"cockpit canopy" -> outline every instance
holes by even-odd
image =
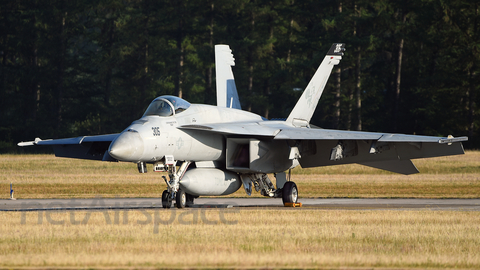
[[[171,116],[180,113],[185,110],[189,108],[191,104],[188,102],[178,97],[172,96],[161,96],[154,99],[145,112],[143,116],[148,116],[153,115],[165,117]]]

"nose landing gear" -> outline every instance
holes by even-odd
[[[185,192],[179,188],[179,184],[180,180],[183,176],[191,162],[185,160],[180,166],[178,172],[176,169],[176,162],[167,163],[168,172],[170,180],[168,181],[166,177],[162,176],[167,185],[167,190],[163,191],[162,196],[162,208],[172,208],[172,202],[175,201],[177,208],[183,208],[190,204],[193,204],[193,196],[191,201],[189,197]]]
[[[164,190],[162,194],[162,207],[165,208],[171,208],[172,202],[170,194],[168,191],[169,190]]]

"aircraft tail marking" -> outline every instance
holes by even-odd
[[[294,108],[287,119],[286,122],[294,126],[301,127],[308,126],[309,123],[318,103],[334,65],[336,65],[341,61],[344,50],[345,43],[334,43],[331,47],[327,54],[307,86],[299,100],[297,102]]]
[[[241,109],[241,107],[236,87],[232,70],[231,66],[235,65],[235,60],[232,53],[231,48],[227,45],[215,45],[215,59],[216,81],[216,86],[217,106],[224,107],[232,108]]]

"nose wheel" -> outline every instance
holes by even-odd
[[[176,207],[179,208],[185,208],[187,204],[187,196],[185,192],[181,189],[179,189],[176,194]]]
[[[170,194],[167,190],[164,190],[162,194],[162,207],[165,208],[171,208],[172,204],[172,202]]]
[[[194,199],[195,197],[191,195],[186,193],[181,189],[180,189],[176,192],[175,196],[172,196],[170,192],[167,190],[163,191],[162,196],[162,207],[165,208],[171,208],[172,206],[173,198],[175,198],[176,207],[179,208],[192,207],[194,204]]]

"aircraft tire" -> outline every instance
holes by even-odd
[[[295,183],[291,181],[285,183],[283,188],[282,191],[282,199],[284,204],[287,203],[297,203],[298,197],[298,191],[297,187]]]
[[[187,199],[186,202],[186,207],[192,207],[194,205],[194,201],[195,197],[193,195],[187,194],[185,195],[187,196],[186,199]]]
[[[171,208],[170,194],[167,190],[164,190],[162,194],[162,207],[165,208]]]
[[[179,208],[185,208],[187,204],[187,194],[181,189],[179,189],[176,194],[176,207]]]

